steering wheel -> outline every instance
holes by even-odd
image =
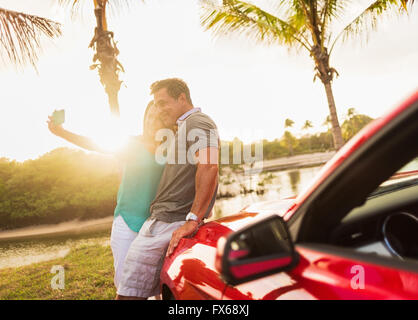
[[[383,223],[382,228],[384,243],[386,247],[392,255],[403,260],[406,258],[418,258],[418,218],[412,214],[407,212],[396,212],[386,217]]]

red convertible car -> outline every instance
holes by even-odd
[[[373,121],[346,144],[321,170],[308,189],[295,198],[251,205],[240,212],[203,225],[193,237],[182,239],[173,254],[165,260],[161,275],[163,299],[216,299],[220,300],[267,299],[418,299],[418,91],[402,104],[385,115]]]

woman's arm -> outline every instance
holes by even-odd
[[[52,117],[48,116],[49,120],[47,121],[49,130],[55,135],[61,137],[67,141],[87,150],[99,152],[104,153],[110,153],[109,151],[105,150],[99,146],[90,139],[86,137],[73,133],[63,128],[62,125],[55,125],[52,120]]]

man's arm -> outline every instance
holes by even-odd
[[[49,116],[49,120],[47,121],[49,130],[55,135],[61,137],[67,141],[87,150],[99,152],[104,153],[109,153],[109,152],[100,147],[96,144],[90,139],[86,137],[73,133],[63,128],[62,125],[55,125],[52,120],[52,117]]]
[[[211,202],[218,183],[218,173],[219,169],[218,164],[218,155],[219,153],[218,148],[210,147],[197,152],[196,155],[198,162],[195,181],[195,198],[190,211],[198,216],[199,222],[203,219],[208,209]]]
[[[198,160],[195,182],[195,196],[191,211],[198,216],[200,222],[194,221],[188,221],[181,227],[174,231],[167,252],[167,256],[171,255],[171,254],[177,246],[181,238],[189,236],[195,231],[208,209],[218,182],[218,148],[212,147],[203,149],[195,153]]]

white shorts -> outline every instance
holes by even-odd
[[[137,236],[132,243],[128,251],[123,268],[122,276],[117,291],[118,295],[148,298],[148,297],[155,296],[160,294],[160,288],[159,283],[161,270],[164,260],[167,248],[172,236],[173,232],[186,222],[182,221],[168,223],[149,218],[145,222],[142,227]]]
[[[114,219],[112,227],[110,245],[112,250],[114,261],[114,283],[117,289],[118,288],[122,274],[123,266],[128,250],[132,243],[135,238],[137,237],[138,233],[131,230],[126,223],[123,218],[119,215]]]

